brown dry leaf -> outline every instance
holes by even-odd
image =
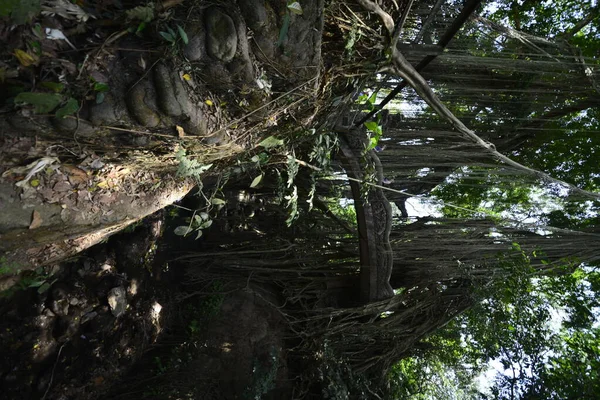
[[[32,219],[29,229],[34,229],[39,228],[42,224],[43,220],[41,217],[39,212],[35,210],[34,210],[32,214]]]
[[[78,184],[87,182],[88,178],[88,177],[87,173],[83,170],[79,168],[72,166],[68,165],[64,165],[61,169],[65,169],[68,175],[69,182],[73,185],[77,185]]]
[[[185,136],[185,132],[183,128],[181,126],[177,125],[176,126],[177,133],[179,138],[181,138]]]
[[[99,376],[95,378],[94,379],[94,383],[97,387],[98,386],[102,385],[104,381],[104,377],[103,376]]]
[[[72,188],[71,184],[67,181],[59,181],[53,186],[53,190],[60,193],[70,191]]]

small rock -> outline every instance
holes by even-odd
[[[160,118],[156,111],[156,105],[154,89],[149,81],[143,80],[132,88],[127,95],[126,100],[128,108],[136,120],[142,125],[146,127],[157,127],[160,123]]]
[[[226,14],[215,8],[210,8],[207,13],[205,19],[207,46],[208,54],[217,59],[224,62],[229,62],[234,58],[237,48],[237,34],[235,25],[232,19]]]
[[[109,291],[108,296],[108,303],[111,309],[112,314],[117,318],[125,312],[127,304],[126,296],[126,292],[123,287],[119,286],[114,288]]]

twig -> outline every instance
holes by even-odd
[[[182,138],[178,138],[173,135],[168,135],[164,134],[147,132],[128,129],[111,126],[99,126],[99,128],[101,128],[120,131],[139,134],[164,137],[172,139],[180,139],[195,138],[199,138],[197,137],[191,137],[185,136]]]
[[[268,102],[256,109],[233,121],[228,124],[224,127],[217,130],[204,137],[210,137],[224,131],[232,126],[237,124],[245,119],[250,116],[266,107],[297,90],[311,82],[317,79],[317,76],[307,81],[286,92],[274,99]],[[240,140],[243,136],[236,139],[236,141]]]
[[[45,400],[52,385],[54,377],[56,367],[60,359],[60,357],[62,350],[67,343],[68,342],[64,342],[59,349],[58,353],[57,358],[53,367],[49,384],[41,400]]]
[[[134,84],[127,90],[126,94],[130,92],[137,84],[143,80],[154,67],[160,60],[161,62],[161,57],[154,62]]]

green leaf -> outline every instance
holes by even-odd
[[[105,93],[101,92],[98,92],[96,95],[95,102],[96,100],[96,104],[102,104],[105,98]]]
[[[146,28],[147,24],[146,22],[141,22],[138,26],[135,33],[138,34],[144,30]]]
[[[31,282],[28,286],[30,288],[37,288],[42,286],[45,282],[45,280],[43,279],[41,280],[35,280]]]
[[[263,178],[263,174],[261,174],[259,175],[253,179],[252,183],[250,184],[250,188],[254,188],[258,185],[259,185]]]
[[[372,105],[374,105],[376,101],[377,97],[377,92],[375,92],[369,97],[368,102]]]
[[[377,133],[378,124],[376,122],[372,121],[369,121],[364,123],[365,127],[370,131],[374,133]]]
[[[201,236],[202,238],[203,232],[202,230],[198,230],[197,232],[197,236],[196,236],[195,240],[198,240]]]
[[[212,198],[211,200],[211,204],[216,205],[224,205],[226,204],[225,200],[218,198]]]
[[[175,37],[169,33],[161,31],[161,32],[158,33],[166,40],[171,43],[175,43]]]
[[[371,150],[375,148],[378,144],[379,140],[377,137],[371,137],[369,141],[369,145],[367,150]]]
[[[97,92],[108,92],[110,89],[109,85],[105,83],[97,82],[95,82],[94,85],[94,90]]]
[[[65,86],[65,85],[61,83],[51,82],[41,82],[40,85],[41,86],[45,88],[49,89],[56,93],[59,93],[63,91]]]
[[[42,294],[48,290],[51,286],[51,284],[47,282],[45,282],[37,289],[38,294]]]
[[[129,20],[139,20],[143,22],[151,22],[154,18],[154,3],[150,3],[145,6],[138,6],[132,9],[125,11],[126,18]]]
[[[15,98],[15,103],[20,103],[29,104],[34,106],[34,112],[38,114],[42,114],[49,113],[55,109],[63,100],[63,96],[58,94],[40,93],[23,92],[18,94]]]
[[[200,225],[199,229],[206,229],[210,227],[212,225],[213,221],[212,220],[208,220],[206,221],[202,224]]]
[[[182,27],[178,24],[177,27],[179,35],[184,43],[185,44],[187,45],[189,41],[186,33]]]
[[[283,20],[282,26],[280,30],[279,37],[277,42],[277,46],[280,47],[285,39],[288,33],[290,22],[290,14],[286,13]]]
[[[30,21],[31,18],[35,16],[41,11],[40,0],[0,0],[0,16],[5,17],[10,16],[12,21],[17,24],[24,24]]]
[[[73,98],[69,98],[66,104],[57,110],[55,114],[57,118],[63,118],[69,115],[71,115],[78,111],[79,107],[79,104],[77,100]]]
[[[179,226],[175,228],[174,233],[179,236],[185,236],[187,235],[193,231],[193,229],[187,226]]]
[[[265,139],[258,144],[258,145],[267,149],[270,148],[280,146],[284,144],[284,142],[282,139],[278,139],[273,136],[270,136]]]

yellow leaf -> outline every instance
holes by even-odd
[[[39,186],[40,182],[38,179],[31,179],[33,180],[29,180],[31,181],[29,182],[32,187],[36,187]]]
[[[184,74],[182,75],[183,79],[187,81],[191,80],[191,76],[190,75],[186,73],[187,74]]]
[[[209,106],[213,106],[214,103],[210,100],[206,100],[205,103]]]
[[[177,133],[179,138],[181,138],[185,136],[185,132],[183,128],[180,126],[176,125],[176,127]]]
[[[21,64],[25,67],[32,66],[30,65],[35,65],[39,62],[39,58],[36,56],[30,54],[25,51],[18,49],[14,50],[14,54]]]
[[[101,181],[103,182],[99,182],[96,186],[102,189],[106,189],[108,188],[108,184],[107,181]]]

